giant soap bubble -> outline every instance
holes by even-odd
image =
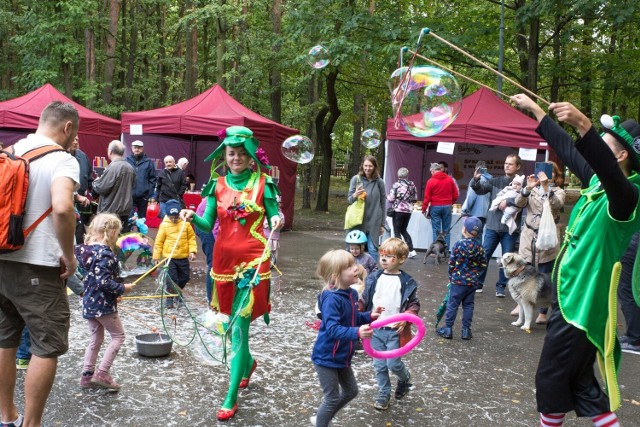
[[[361,144],[365,147],[369,149],[373,149],[378,147],[381,143],[381,139],[380,134],[377,130],[373,129],[367,129],[362,133],[361,140]]]
[[[330,58],[329,51],[324,47],[320,45],[316,45],[310,49],[307,55],[307,61],[312,67],[316,69],[320,69],[325,67],[330,63]]]
[[[286,158],[300,164],[305,164],[311,162],[314,157],[314,146],[312,141],[307,137],[303,135],[295,135],[286,139],[281,146],[281,151]]]
[[[457,80],[449,73],[439,68],[428,66],[413,67],[408,73],[402,68],[395,71],[390,78],[390,85],[397,82],[392,92],[392,103],[395,115],[405,130],[414,136],[421,137],[436,135],[453,123],[460,111],[462,103],[462,95]]]

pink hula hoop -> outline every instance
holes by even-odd
[[[368,355],[376,359],[385,359],[401,357],[405,355],[411,350],[418,345],[423,338],[426,332],[426,328],[421,318],[411,313],[400,313],[384,319],[371,322],[371,328],[379,328],[391,324],[405,321],[414,324],[417,329],[416,335],[404,346],[397,349],[385,351],[379,351],[372,348],[370,343],[370,339],[366,338],[362,340],[363,348]],[[408,324],[406,327],[410,327]]]

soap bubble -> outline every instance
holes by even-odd
[[[378,147],[381,143],[380,133],[374,129],[367,129],[362,133],[361,140],[361,144],[365,147],[369,149],[373,149]]]
[[[316,45],[309,50],[307,57],[307,61],[313,68],[317,69],[321,69],[325,67],[329,64],[330,60],[329,51],[324,47],[320,45]]]
[[[281,148],[283,154],[287,159],[300,164],[305,164],[311,162],[314,157],[314,146],[312,141],[307,137],[303,135],[295,135],[288,138],[282,143]]]
[[[462,94],[457,81],[451,74],[441,69],[430,66],[412,67],[407,78],[402,79],[407,73],[406,67],[397,69],[390,78],[390,85],[395,82],[396,86],[392,89],[392,103],[394,114],[399,120],[404,129],[413,136],[424,137],[435,135],[441,132],[455,120],[460,111],[462,104]]]

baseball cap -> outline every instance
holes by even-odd
[[[166,214],[170,216],[175,216],[179,215],[181,209],[181,205],[180,204],[177,200],[173,199],[172,199],[166,202]]]
[[[138,146],[143,147],[144,145],[144,143],[143,142],[139,140],[136,140],[131,143],[131,146]]]
[[[470,216],[465,218],[464,223],[464,227],[466,231],[470,234],[474,236],[478,235],[482,228],[482,224],[481,220],[476,217]]]

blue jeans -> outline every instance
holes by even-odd
[[[446,232],[445,239],[448,249],[452,248],[451,247],[450,242],[450,232],[452,216],[452,205],[447,205],[443,206],[431,206],[429,212],[431,217],[433,241],[435,242],[437,238],[437,233],[441,231]]]
[[[162,220],[166,214],[166,203],[164,202],[160,202],[159,205],[160,206],[159,209],[158,218]]]
[[[32,354],[30,350],[31,346],[31,341],[30,337],[29,332],[26,326],[23,329],[21,337],[20,344],[17,351],[16,359],[22,359],[31,360]]]
[[[203,252],[204,252],[207,264],[206,285],[206,290],[207,300],[209,304],[211,303],[212,293],[212,279],[210,274],[212,267],[212,261],[213,249],[215,241],[213,235],[211,231],[207,232],[201,231],[196,227],[195,229],[196,233],[200,240]]]
[[[457,315],[458,307],[462,304],[463,313],[462,320],[462,326],[465,328],[470,328],[471,326],[473,316],[475,293],[476,287],[463,285],[451,284],[449,291],[449,295],[446,309],[445,320],[446,327],[453,327]]]
[[[399,381],[408,381],[409,377],[409,372],[399,356],[398,358],[382,359],[374,359],[373,363],[376,375],[376,379],[378,386],[378,397],[382,397],[386,398],[390,397],[391,391],[391,382],[389,372],[390,371],[397,376]],[[400,341],[398,332],[396,330],[379,328],[375,330],[371,340],[371,345],[373,349],[380,351],[394,350],[400,347]]]
[[[367,234],[367,250],[377,264],[378,260],[378,245],[377,247],[378,242],[373,240],[374,239],[378,240],[379,236],[372,236],[369,234]]]
[[[493,254],[499,244],[501,245],[502,253],[513,252],[515,249],[515,245],[519,238],[519,233],[510,234],[507,232],[499,232],[485,227],[484,234],[484,239],[483,246],[487,259],[487,268],[481,274],[479,278],[479,288],[483,287],[490,261]],[[499,278],[496,284],[496,291],[504,292],[507,284],[507,279],[501,267],[499,270]]]

